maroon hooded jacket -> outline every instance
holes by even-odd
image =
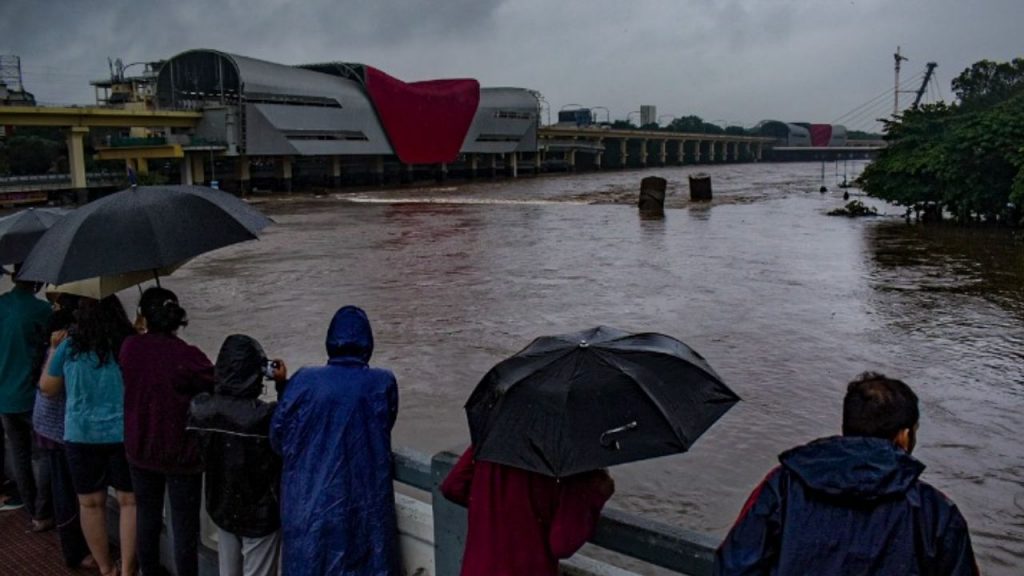
[[[461,576],[557,576],[558,560],[570,557],[593,535],[602,507],[612,494],[613,485],[602,472],[590,472],[559,479],[491,462],[475,461],[472,446],[465,451],[440,488],[447,499],[467,507],[469,511],[469,525],[461,572]]]

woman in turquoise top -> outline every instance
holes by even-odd
[[[79,500],[82,528],[91,552],[103,576],[118,574],[118,568],[111,558],[106,530],[106,487],[114,487],[120,507],[120,543],[124,574],[134,574],[136,562],[135,545],[136,535],[135,500],[124,450],[124,385],[116,356],[124,339],[135,332],[117,296],[112,295],[100,300],[84,299],[79,303],[77,324],[70,334],[57,332],[52,336],[47,368],[40,381],[40,392],[48,396],[66,392],[64,441],[73,484]]]

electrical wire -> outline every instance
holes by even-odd
[[[856,107],[852,110],[833,120],[832,124],[840,123],[852,116],[863,108],[871,106],[880,101],[886,101],[893,96],[894,88],[889,88],[884,92],[862,104]],[[923,77],[924,72],[922,71],[906,79],[899,84],[900,91],[903,91],[914,84]]]

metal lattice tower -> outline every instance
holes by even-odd
[[[14,92],[18,92],[23,91],[23,86],[20,61],[20,57],[15,55],[0,55],[0,83],[6,85],[7,89]]]

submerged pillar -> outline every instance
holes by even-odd
[[[567,153],[566,157],[568,166],[568,170],[571,172],[575,172],[576,167],[575,163],[576,149],[570,149]]]
[[[277,166],[278,176],[282,190],[287,193],[292,192],[292,159],[288,156],[283,156],[279,158]]]
[[[331,159],[332,162],[331,167],[331,180],[333,188],[340,188],[342,184],[342,165],[340,156],[333,156]]]
[[[626,168],[628,165],[628,144],[626,139],[620,139],[620,164],[622,168]]]
[[[478,158],[476,154],[469,154],[468,157],[469,164],[468,169],[468,177],[471,179],[477,177],[478,162]]]
[[[447,163],[439,163],[436,175],[437,182],[443,182],[447,180],[448,174]]]
[[[681,166],[685,164],[684,156],[686,140],[680,140],[678,143],[677,157],[676,162],[677,160],[677,165]]]
[[[204,154],[192,154],[191,158],[192,182],[196,185],[203,185],[205,182]]]
[[[490,166],[489,170],[491,178],[497,178],[497,154],[490,154]]]
[[[84,153],[84,138],[90,129],[86,127],[75,126],[70,128],[67,137],[68,161],[71,180],[71,187],[76,195],[76,201],[81,204],[88,202],[88,189]]]
[[[518,152],[512,152],[509,154],[510,170],[510,175],[513,179],[518,177]]]
[[[595,155],[595,169],[600,171],[602,162],[603,152],[597,152]]]
[[[539,174],[542,169],[542,152],[538,149],[534,154],[534,174]]]
[[[191,166],[191,155],[186,153],[180,160],[179,168],[180,172],[180,181],[182,185],[193,185],[193,176]]]
[[[716,141],[712,140],[709,143],[709,156],[708,161],[713,164],[716,160],[716,148],[715,150]]]
[[[647,166],[648,152],[647,148],[648,140],[643,138],[641,141],[641,153],[640,160],[641,166],[645,167]]]
[[[762,143],[758,141],[756,148],[756,153],[755,157],[756,161],[761,161],[762,157]]]
[[[236,157],[236,177],[238,184],[238,193],[244,196],[248,194],[251,190],[251,169],[249,157],[243,154]]]
[[[699,164],[701,160],[701,148],[704,142],[700,140],[696,140],[694,146],[694,161]]]
[[[377,155],[374,159],[374,166],[373,170],[374,176],[374,181],[376,185],[382,185],[384,182],[384,159],[382,155]]]
[[[662,167],[666,164],[667,156],[667,140],[660,140],[659,145],[659,163]]]

